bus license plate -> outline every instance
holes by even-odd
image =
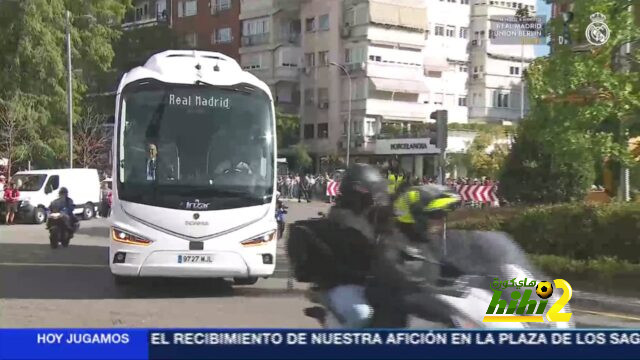
[[[178,263],[212,263],[213,261],[212,256],[210,255],[178,255]]]

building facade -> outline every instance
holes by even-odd
[[[448,111],[448,121],[452,123],[468,123],[468,106],[467,86],[469,75],[469,55],[468,51],[470,34],[469,28],[470,18],[470,0],[442,1],[437,1],[427,1],[428,25],[424,51],[424,74],[428,92],[422,96],[423,103],[429,104],[429,112],[443,109]]]
[[[123,30],[129,30],[142,27],[155,26],[161,24],[165,25],[169,23],[170,19],[170,12],[168,6],[168,0],[132,0],[133,9],[126,13],[122,26]]]
[[[169,0],[168,4],[171,17],[171,25],[174,30],[182,39],[183,47],[204,50],[219,52],[238,60],[240,59],[239,52],[241,41],[241,31],[239,19],[240,9],[240,0]]]
[[[515,15],[519,8],[527,8],[530,15],[536,15],[535,0],[503,1],[472,0],[470,12],[470,29],[469,64],[470,76],[468,86],[468,93],[469,121],[484,123],[514,123],[520,121],[528,110],[528,102],[522,79],[525,70],[535,57],[534,45],[528,45],[518,44],[510,45],[494,43],[491,38],[491,17],[499,15]]]
[[[330,1],[308,0],[303,2],[300,19],[303,25],[302,45],[304,66],[301,78],[301,136],[320,166],[324,157],[335,154],[345,155],[349,117],[351,125],[351,161],[376,163],[394,155],[408,155],[400,161],[411,171],[421,172],[423,158],[419,156],[438,153],[425,125],[429,116],[429,106],[421,101],[420,96],[428,91],[424,81],[423,53],[427,21],[425,2],[420,0],[334,0]]]
[[[240,63],[244,69],[251,72],[269,85],[272,91],[278,110],[286,113],[299,114],[300,96],[299,80],[302,55],[300,44],[301,32],[300,12],[301,0],[241,0],[241,10],[239,17],[242,34],[241,38]]]

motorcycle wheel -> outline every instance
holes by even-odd
[[[56,249],[58,246],[58,244],[57,229],[52,229],[51,228],[49,237],[50,241],[50,246],[52,249]]]
[[[61,241],[62,246],[66,248],[67,247],[69,246],[70,241],[70,237],[66,234],[62,234],[61,237],[62,240]]]

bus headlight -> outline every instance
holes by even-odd
[[[115,228],[111,229],[112,236],[112,240],[123,243],[135,245],[147,246],[151,244],[153,241],[146,239],[133,235],[122,230]]]
[[[266,244],[275,239],[276,233],[276,231],[272,231],[267,233],[266,233],[256,237],[242,241],[241,244],[244,246],[258,246]]]

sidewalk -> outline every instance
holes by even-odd
[[[569,302],[573,307],[591,310],[598,310],[619,313],[638,315],[640,315],[640,299],[636,298],[613,296],[581,291],[573,291],[573,296]]]

